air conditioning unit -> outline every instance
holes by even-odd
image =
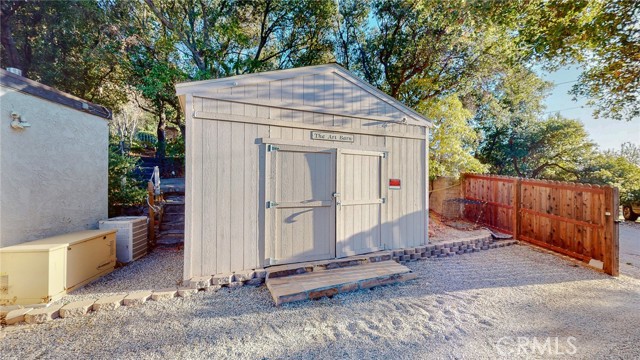
[[[148,253],[147,233],[148,229],[147,224],[147,217],[141,216],[122,216],[99,221],[99,229],[117,229],[116,240],[116,254],[118,262],[127,263],[136,260]]]

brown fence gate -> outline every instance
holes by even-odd
[[[466,201],[464,215],[466,219],[480,223],[498,231],[510,234],[515,238],[578,259],[587,263],[594,259],[602,262],[603,271],[616,277],[619,273],[618,214],[618,188],[563,182],[534,180],[511,177],[465,174],[463,192]]]

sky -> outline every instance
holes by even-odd
[[[567,67],[551,73],[539,73],[545,80],[553,82],[555,85],[546,100],[547,111],[549,114],[558,112],[565,117],[580,120],[584,125],[592,140],[596,142],[602,150],[611,149],[619,150],[622,143],[630,142],[640,146],[640,119],[636,118],[630,122],[606,119],[594,119],[592,115],[592,109],[585,105],[585,99],[578,99],[578,101],[573,101],[573,96],[568,93],[571,88],[580,75],[580,70],[575,68]]]

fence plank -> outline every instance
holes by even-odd
[[[619,200],[618,189],[616,188],[607,187],[605,190],[605,204],[608,204],[605,208],[606,223],[605,224],[605,238],[606,250],[604,254],[604,263],[603,270],[608,274],[615,276],[619,276],[619,226],[616,220],[618,219]]]
[[[480,222],[491,228],[512,234],[517,238],[587,262],[594,259],[604,262],[604,272],[616,276],[619,271],[618,225],[615,221],[617,212],[618,197],[616,188],[571,183],[479,175],[465,175],[464,198],[481,204],[466,204],[464,214],[467,219]]]

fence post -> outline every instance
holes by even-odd
[[[614,276],[619,276],[619,225],[617,221],[619,214],[619,199],[618,188],[608,186],[604,188],[605,192],[605,234],[605,249],[603,270],[608,274]]]
[[[520,211],[521,201],[521,179],[517,177],[513,183],[512,197],[513,201],[513,237],[516,241],[520,234],[521,215]]]
[[[149,213],[149,226],[148,228],[149,242],[153,247],[155,244],[155,213],[154,209],[155,201],[154,187],[152,182],[149,180],[147,188],[148,197]]]

